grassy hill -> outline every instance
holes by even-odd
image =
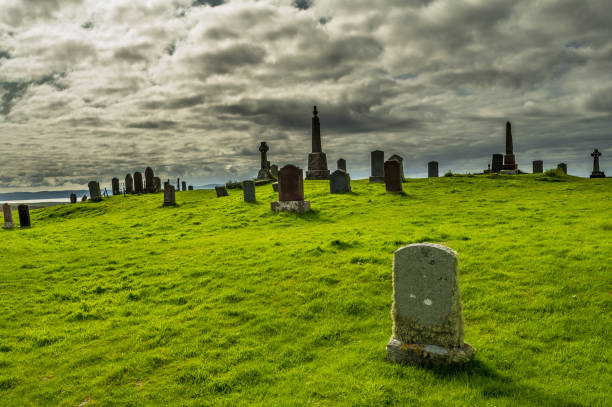
[[[258,203],[244,204],[241,191],[231,191],[228,198],[216,198],[214,191],[176,192],[178,207],[162,208],[163,194],[108,198],[100,203],[87,202],[32,211],[32,230],[0,230],[0,405],[8,405],[150,405],[382,405],[611,406],[612,360],[612,179],[592,180],[563,176],[523,175],[519,176],[470,176],[409,180],[404,185],[405,195],[385,194],[383,185],[353,180],[353,194],[330,195],[327,181],[305,181],[305,193],[315,211],[306,215],[274,214],[268,208],[275,195],[270,184],[257,188]],[[385,362],[385,346],[391,334],[391,260],[397,247],[416,242],[438,242],[458,251],[467,341],[479,350],[473,363],[457,369],[403,367]]]

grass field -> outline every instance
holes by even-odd
[[[241,191],[232,190],[228,198],[216,198],[214,191],[177,192],[178,207],[162,208],[163,194],[108,198],[100,203],[87,202],[32,211],[32,229],[0,230],[0,406],[80,405],[215,405],[367,405],[612,406],[612,180],[581,179],[567,176],[523,175],[519,176],[468,176],[407,180],[403,195],[385,194],[383,185],[353,180],[353,194],[330,195],[328,181],[305,181],[305,194],[314,211],[305,215],[271,213],[269,206],[274,197],[271,185],[257,187],[258,203],[244,204]],[[440,369],[396,366],[385,361],[385,346],[391,334],[391,262],[395,249],[417,241],[447,244],[458,252],[467,342],[479,349],[474,361],[461,369]]]

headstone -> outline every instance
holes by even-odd
[[[351,192],[350,175],[343,170],[338,169],[331,174],[330,179],[330,193],[334,194]]]
[[[401,167],[401,163],[396,160],[387,160],[384,164],[384,178],[387,192],[399,193],[402,192]]]
[[[272,185],[273,189],[274,192],[278,192],[279,190],[278,186],[278,182],[274,182]]]
[[[534,174],[539,173],[543,173],[543,161],[541,160],[536,160],[532,162],[533,167],[533,171],[532,171]]]
[[[164,201],[163,205],[164,207],[168,206],[172,206],[176,205],[175,196],[175,189],[173,185],[172,185],[168,182],[167,181],[164,185]]]
[[[14,228],[15,224],[13,219],[11,206],[7,203],[3,203],[3,211],[4,221],[3,228],[8,229]]]
[[[20,227],[23,228],[28,228],[31,226],[31,222],[30,218],[29,209],[28,205],[22,204],[18,206],[18,211],[20,223]]]
[[[371,175],[369,179],[369,183],[375,183],[384,182],[384,152],[379,150],[371,151]]]
[[[215,186],[215,190],[217,195],[217,197],[223,197],[228,196],[228,192],[225,186]]]
[[[187,185],[185,181],[182,181],[181,186],[182,184],[182,191],[187,191]]]
[[[244,201],[247,202],[256,202],[255,185],[254,181],[250,180],[245,180],[247,181],[243,181],[242,186],[244,197]]]
[[[492,158],[492,162],[491,171],[495,173],[499,173],[502,170],[503,166],[503,155],[501,154],[493,154]]]
[[[591,153],[592,158],[593,157],[594,161],[593,166],[593,170],[590,176],[590,178],[606,178],[605,173],[600,170],[599,162],[599,158],[602,154],[597,150],[599,149],[595,149],[593,153]]]
[[[161,181],[159,177],[154,177],[153,180],[154,188],[154,192],[159,192],[162,190],[161,187]]]
[[[181,189],[180,178],[177,178],[177,182],[176,191],[180,191]]]
[[[102,200],[99,183],[96,181],[90,181],[88,184],[90,199],[95,202],[98,202]]]
[[[145,190],[147,193],[151,193],[155,192],[155,188],[154,173],[151,167],[147,167],[145,170]]]
[[[194,189],[193,185],[189,185],[188,188],[189,191],[193,191]]]
[[[127,174],[125,177],[125,192],[128,194],[132,194],[134,193],[134,189],[133,178],[131,174]]]
[[[270,172],[274,178],[278,177],[278,165],[275,164],[270,166]]]
[[[346,164],[346,160],[342,158],[339,158],[337,162],[337,168],[338,170],[342,170],[346,172],[347,170]]]
[[[566,173],[567,175],[567,164],[565,163],[559,163],[557,167],[559,169],[563,171],[565,175]]]
[[[70,196],[70,200],[71,204],[73,204],[77,203],[77,195],[75,193],[71,193]]]
[[[81,197],[81,202],[83,202],[87,201],[88,197],[87,199],[87,195],[83,195],[82,199]]]
[[[303,178],[303,170],[293,165],[285,165],[279,172],[278,182],[279,200],[272,202],[271,207],[272,211],[277,212],[282,211],[286,211],[298,213],[304,213],[310,211],[310,201],[304,201]]]
[[[135,172],[134,175],[133,179],[134,183],[134,193],[139,194],[143,193],[144,190],[143,185],[143,178],[141,173],[139,172]]]
[[[267,152],[270,150],[267,144],[264,140],[259,147],[261,161],[260,165],[260,169],[258,173],[257,179],[268,179],[271,174],[269,161],[267,159]]]
[[[113,178],[112,179],[112,194],[115,195],[119,195],[121,194],[119,180],[119,179],[115,177]]]
[[[308,159],[308,169],[306,173],[306,179],[311,180],[328,180],[330,176],[330,172],[327,166],[326,154],[322,152],[322,147],[320,129],[320,123],[316,106],[314,105],[312,123],[312,153],[309,154]]]
[[[394,362],[414,364],[448,364],[468,362],[476,351],[464,341],[464,325],[458,278],[458,262],[457,255],[451,248],[431,243],[409,244],[397,250],[394,255],[393,272],[393,300],[392,311],[393,325],[392,336],[387,346],[387,359]]]
[[[389,156],[389,160],[395,160],[399,162],[400,163],[401,177],[402,182],[406,181],[405,180],[403,166],[403,158],[400,156],[396,154],[395,154],[390,157]]]
[[[432,162],[428,162],[428,177],[430,178],[435,177],[439,177],[439,169],[438,162],[436,161],[430,161]]]
[[[513,140],[512,135],[511,126],[510,122],[506,122],[506,153],[504,157],[504,162],[503,166],[502,171],[506,171],[507,174],[514,172],[515,174],[518,169],[513,151]]]

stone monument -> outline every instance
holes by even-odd
[[[539,173],[543,173],[543,161],[541,160],[535,160],[534,162],[533,160],[532,167],[533,165],[532,171],[534,174]]]
[[[303,178],[303,170],[293,165],[287,165],[279,170],[278,184],[279,200],[271,203],[271,208],[273,212],[287,211],[301,214],[310,211],[310,201],[304,201]]]
[[[493,154],[492,158],[492,162],[491,171],[495,173],[499,173],[503,168],[503,155],[501,154]]]
[[[15,224],[13,219],[11,206],[7,203],[3,203],[3,213],[4,221],[3,228],[6,229],[11,229],[15,227]]]
[[[182,191],[187,191],[187,183],[184,181],[183,180],[181,184],[182,186]]]
[[[217,197],[224,197],[229,195],[225,186],[215,186],[215,189]]]
[[[134,193],[133,178],[131,174],[127,174],[125,177],[125,192],[128,194],[132,194]]]
[[[311,180],[328,180],[330,176],[330,172],[327,166],[326,154],[322,152],[322,146],[320,130],[320,123],[316,106],[314,105],[312,123],[312,153],[309,154],[308,161],[308,169],[306,172],[306,179]]]
[[[91,181],[88,183],[89,195],[91,200],[95,202],[98,202],[102,200],[99,183],[96,181]]]
[[[133,182],[134,180],[134,193],[139,194],[143,193],[143,178],[141,173],[137,171],[137,172],[134,173]]]
[[[27,228],[31,227],[31,223],[28,205],[22,204],[18,206],[18,211],[20,223],[20,228]]]
[[[437,161],[432,161],[428,162],[428,177],[430,178],[435,177],[439,177],[439,166]]]
[[[278,176],[278,165],[274,165],[276,164],[270,166],[270,173],[271,173],[273,177],[277,178]]]
[[[557,169],[559,169],[563,171],[563,173],[567,175],[567,164],[565,163],[559,163],[557,167]]]
[[[384,182],[384,152],[379,150],[371,151],[371,175],[369,179],[369,183],[375,183]]]
[[[513,151],[513,140],[512,135],[511,126],[510,122],[506,122],[506,153],[504,157],[504,161],[502,169],[502,173],[507,174],[518,174],[518,169]]]
[[[402,187],[401,170],[401,164],[399,161],[390,159],[384,163],[384,178],[387,192],[397,193],[401,193],[403,191]]]
[[[172,186],[169,182],[164,184],[164,201],[163,205],[164,207],[168,206],[172,206],[176,205],[175,196],[175,189],[173,185]]]
[[[254,181],[250,180],[245,180],[247,181],[243,181],[242,186],[244,198],[245,203],[246,202],[255,202],[256,200],[255,189],[255,185]]]
[[[593,166],[593,170],[590,176],[590,178],[604,178],[606,177],[604,172],[600,171],[599,160],[599,158],[602,154],[597,150],[599,149],[595,149],[593,153],[591,153],[592,158],[593,157],[594,161]]]
[[[342,158],[341,158],[337,160],[337,168],[338,170],[342,170],[346,172],[347,170],[346,164],[346,160]]]
[[[147,167],[145,170],[145,190],[147,193],[151,193],[155,192],[155,190],[154,173],[151,167]]]
[[[77,195],[75,193],[71,193],[70,196],[70,200],[71,204],[73,204],[77,203]]]
[[[264,141],[260,143],[259,149],[261,157],[260,169],[258,173],[257,179],[261,180],[270,178],[271,172],[270,162],[267,159],[267,153],[269,150],[268,144]]]
[[[162,190],[161,187],[161,181],[159,177],[154,177],[153,180],[154,188],[154,192],[159,192]]]
[[[330,179],[330,193],[334,194],[351,192],[350,175],[343,170],[342,169],[338,169],[331,174]]]
[[[400,164],[401,177],[401,181],[404,182],[405,180],[403,166],[403,158],[400,156],[396,154],[395,154],[390,157],[389,156],[389,160],[395,160],[399,162]]]
[[[112,184],[112,194],[115,195],[119,195],[121,194],[119,180],[118,178],[114,177],[111,182]]]
[[[194,189],[193,185],[189,185],[188,188],[189,191],[193,191]]]
[[[392,336],[387,345],[387,359],[391,361],[410,364],[430,364],[442,365],[468,362],[475,352],[474,348],[464,342],[464,327],[458,277],[458,263],[457,254],[450,248],[440,245],[428,243],[406,245],[395,252],[393,266],[393,296],[392,315],[393,323]]]

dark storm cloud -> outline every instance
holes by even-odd
[[[314,1],[312,0],[293,0],[292,2],[293,6],[301,10],[305,10],[309,9],[312,6]]]
[[[239,44],[211,52],[207,51],[192,57],[190,62],[202,67],[200,75],[206,77],[212,74],[227,74],[239,68],[252,65],[258,65],[264,60],[266,52],[264,48],[254,45],[242,44]]]
[[[193,7],[203,6],[207,5],[213,7],[219,6],[223,4],[224,4],[225,0],[194,0],[192,4]]]

